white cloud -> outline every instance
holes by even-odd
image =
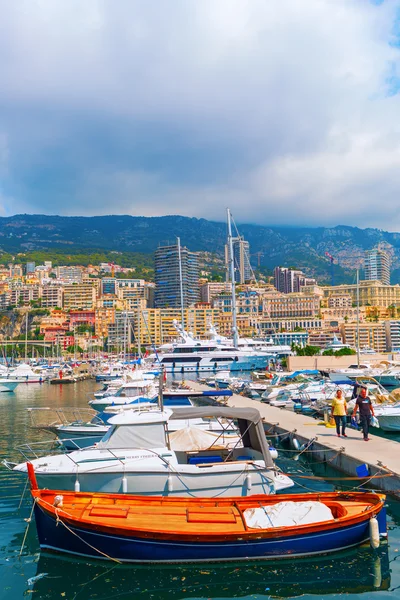
[[[18,189],[15,208],[29,202],[33,211],[84,213],[131,212],[135,214],[177,213],[221,219],[227,204],[242,222],[331,224],[342,223],[400,228],[397,200],[400,172],[399,98],[389,94],[389,81],[399,62],[399,50],[391,43],[399,1],[387,0],[379,6],[365,0],[173,0],[164,3],[157,0],[44,0],[11,2],[0,0],[0,70],[2,77],[0,128],[6,130],[10,150],[8,182],[10,189]],[[76,156],[75,168],[78,181],[67,206],[55,197],[30,200],[30,189],[21,183],[25,171],[34,179],[55,151],[70,164]],[[147,126],[172,133],[170,144],[163,142],[156,162],[152,156],[145,165],[126,156],[126,138],[135,139],[138,123],[145,137]],[[79,135],[79,122],[85,128],[85,117],[96,120],[100,131],[117,120],[126,123],[126,130],[117,134],[108,162],[95,157],[96,142]],[[209,171],[196,178],[196,165],[187,166],[181,148],[195,152],[200,168],[209,161]],[[222,152],[231,155],[227,167],[218,169]],[[71,122],[76,118],[76,131],[71,139]]]

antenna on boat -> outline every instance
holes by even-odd
[[[228,240],[229,258],[229,272],[231,284],[232,304],[232,320],[233,342],[234,347],[237,348],[238,346],[237,318],[236,303],[235,277],[234,268],[233,243],[232,237],[231,216],[230,210],[228,207],[227,210]]]
[[[164,406],[163,401],[163,396],[164,376],[164,368],[162,365],[160,370],[159,377],[159,383],[158,402],[160,411],[163,411]]]

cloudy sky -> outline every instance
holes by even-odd
[[[225,207],[229,206],[238,222],[321,225],[352,224],[400,231],[400,0],[0,0],[0,214],[31,213],[86,215],[119,213],[138,215],[179,214],[223,220]]]

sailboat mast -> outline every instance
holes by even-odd
[[[233,243],[232,237],[231,218],[230,210],[228,207],[227,210],[228,240],[229,260],[229,274],[231,283],[232,305],[232,320],[233,342],[234,347],[237,348],[238,346],[237,315],[236,302],[235,277],[234,268]]]
[[[27,363],[28,353],[28,317],[29,311],[27,311],[26,314],[26,322],[25,341],[25,363]]]
[[[178,256],[179,270],[180,293],[181,317],[181,324],[183,329],[185,328],[184,317],[184,304],[183,283],[182,267],[181,252],[180,237],[177,237]]]
[[[360,328],[359,307],[359,269],[357,269],[357,287],[356,291],[357,307],[357,314],[356,312],[357,318],[357,344],[356,348],[357,352],[357,366],[359,369],[360,363]]]

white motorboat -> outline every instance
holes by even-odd
[[[154,375],[146,375],[139,371],[135,371],[127,382],[120,386],[118,390],[111,395],[89,401],[89,405],[96,411],[101,412],[108,406],[123,406],[129,404],[139,397],[149,398],[153,398],[157,395],[158,389],[154,382],[155,378]]]
[[[21,382],[19,379],[13,379],[6,377],[1,377],[0,375],[0,392],[13,392],[16,388]]]
[[[28,364],[22,363],[15,367],[16,368],[9,369],[8,373],[11,378],[27,383],[41,383],[47,380],[50,376],[48,371],[40,368],[33,368]]]
[[[259,412],[251,408],[213,407],[199,408],[189,407],[172,410],[142,412],[138,411],[125,411],[109,420],[112,426],[99,444],[95,447],[59,455],[52,455],[32,460],[38,483],[41,488],[152,495],[201,496],[209,497],[238,496],[262,493],[268,494],[293,486],[293,481],[288,477],[278,473],[269,450]],[[168,438],[167,426],[173,419],[182,420],[206,417],[235,420],[243,446],[236,445],[230,449],[219,445],[217,440],[206,450],[190,449],[173,451]],[[17,465],[4,461],[6,466],[18,472],[27,473],[26,462]]]
[[[398,403],[388,404],[374,405],[374,411],[375,415],[378,420],[380,429],[384,431],[391,432],[400,432],[400,402],[396,402]]]

